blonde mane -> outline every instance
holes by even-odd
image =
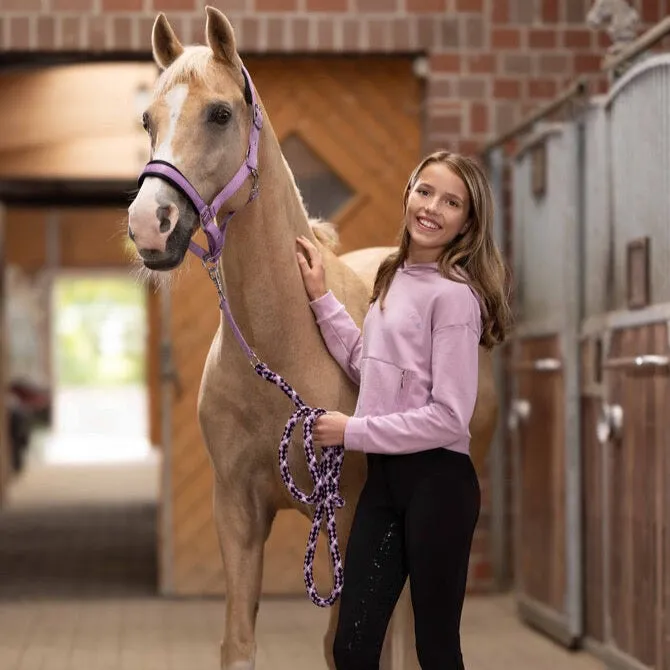
[[[168,90],[179,84],[187,84],[193,80],[198,78],[206,80],[207,76],[207,69],[213,57],[212,51],[209,47],[201,45],[193,45],[184,47],[184,52],[173,64],[162,72],[156,84],[153,97],[158,98]]]

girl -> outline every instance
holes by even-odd
[[[387,625],[408,575],[414,612],[417,656],[423,670],[464,670],[459,632],[471,543],[480,508],[480,488],[469,454],[469,426],[477,396],[478,345],[490,348],[504,341],[511,317],[505,291],[505,268],[492,236],[493,198],[485,175],[472,159],[442,150],[426,157],[413,171],[404,193],[404,219],[399,250],[380,264],[362,334],[339,301],[327,290],[320,252],[304,236],[297,239],[304,252],[297,257],[311,306],[330,353],[361,388],[354,417],[331,411],[316,420],[313,436],[316,446],[339,446],[367,453],[368,475],[357,506],[346,553],[344,581],[333,653],[337,670],[377,670]]]

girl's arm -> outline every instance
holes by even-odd
[[[356,384],[360,385],[360,367],[362,348],[362,333],[344,307],[335,297],[332,292],[328,291],[321,297],[309,302],[314,313],[323,338],[329,351],[351,380]]]
[[[445,326],[433,332],[432,349],[432,398],[428,405],[416,409],[379,416],[349,418],[346,425],[344,444],[346,449],[373,453],[401,454],[448,446],[454,443],[467,441],[469,437],[469,425],[474,409],[477,394],[479,334],[471,324]]]

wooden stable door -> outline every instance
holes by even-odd
[[[250,58],[245,61],[312,216],[319,215],[336,223],[344,252],[367,246],[394,244],[401,223],[403,190],[410,173],[420,157],[421,85],[413,75],[411,58],[277,58]],[[166,447],[161,520],[161,588],[164,593],[187,594],[222,593],[224,589],[220,554],[212,516],[212,467],[202,440],[196,414],[197,397],[204,361],[220,317],[215,292],[201,266],[190,257],[185,272],[179,272],[170,292],[168,305],[164,305],[163,372],[168,393],[166,431],[161,440]],[[305,595],[302,568],[309,523],[295,512],[279,513],[266,547],[262,593]],[[330,583],[326,551],[320,551],[315,567],[317,585]]]
[[[566,579],[566,530],[565,443],[564,431],[565,413],[563,372],[559,352],[559,340],[557,336],[526,339],[517,342],[517,355],[513,369],[516,386],[512,426],[515,430],[515,479],[514,483],[516,507],[516,569],[519,606],[524,614],[532,619],[534,609],[554,614],[557,620],[565,607]],[[557,627],[556,636],[563,639],[566,634]],[[550,627],[550,622],[544,621],[545,627]]]
[[[670,670],[670,421],[670,352],[667,323],[662,322],[615,329],[584,344],[584,378],[589,379],[589,370],[597,367],[600,357],[602,394],[597,394],[597,384],[585,388],[583,399],[585,583],[585,633],[611,667],[626,670],[645,668]],[[596,348],[597,341],[608,343]]]

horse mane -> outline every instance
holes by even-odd
[[[309,218],[308,223],[317,240],[329,249],[335,251],[339,246],[339,236],[333,223],[316,218]]]
[[[167,68],[162,72],[155,86],[155,96],[158,97],[164,93],[169,89],[179,84],[188,83],[196,78],[205,79],[207,72],[207,67],[211,60],[213,55],[211,50],[208,46],[200,45],[185,46],[183,54],[178,58]]]

